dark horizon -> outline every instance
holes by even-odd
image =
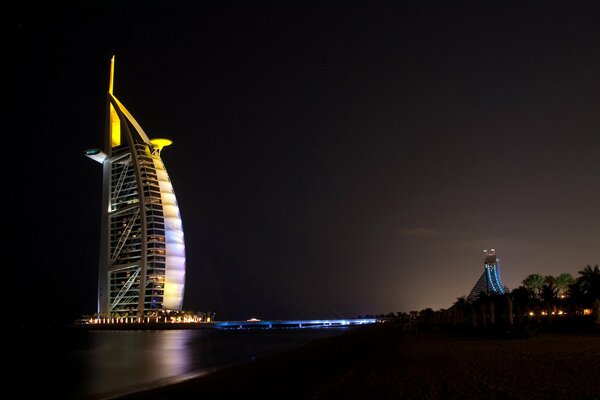
[[[483,271],[483,249],[496,248],[502,281],[511,290],[529,274],[573,274],[600,261],[600,96],[600,5],[591,2],[529,1],[471,5],[467,2],[213,2],[201,3],[131,2],[52,4],[40,2],[4,3],[4,18],[8,19],[10,99],[6,153],[19,158],[21,165],[10,164],[7,217],[20,216],[9,251],[10,309],[35,310],[41,319],[69,321],[96,310],[102,168],[82,155],[85,149],[102,146],[109,61],[116,54],[115,93],[151,137],[166,137],[174,141],[162,156],[174,186],[182,216],[187,252],[185,309],[216,312],[218,319],[334,318],[449,307],[458,296],[467,295]]]

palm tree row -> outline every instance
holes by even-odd
[[[555,277],[551,275],[543,276],[539,274],[529,274],[522,282],[523,286],[513,290],[522,292],[524,287],[528,294],[529,302],[546,304],[567,303],[578,309],[589,308],[593,307],[595,300],[600,298],[600,265],[593,266],[589,265],[578,272],[579,276],[576,280],[568,273],[563,273]]]
[[[534,274],[530,274],[522,281],[522,285],[506,294],[488,294],[483,291],[475,302],[468,302],[464,296],[458,299],[448,312],[448,316],[453,323],[463,324],[468,323],[472,326],[485,326],[489,324],[493,325],[499,320],[509,325],[513,325],[513,318],[520,323],[533,317],[539,320],[542,316],[563,315],[567,314],[572,316],[593,313],[597,322],[600,323],[600,265],[588,265],[578,272],[579,276],[575,280],[570,273],[564,273],[557,276]]]

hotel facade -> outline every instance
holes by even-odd
[[[90,149],[85,151],[85,155],[103,165],[102,213],[98,294],[98,316],[149,316],[165,310],[181,310],[184,295],[186,262],[184,236],[180,214],[174,190],[161,157],[161,151],[172,142],[163,138],[150,139],[132,115],[113,94],[114,74],[114,55],[111,60],[109,86],[107,96],[107,110],[104,149]]]

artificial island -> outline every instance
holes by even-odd
[[[186,258],[183,225],[174,189],[161,157],[163,148],[172,144],[171,140],[163,138],[150,138],[133,116],[114,94],[115,56],[110,61],[110,75],[106,101],[106,119],[103,150],[96,148],[85,150],[85,155],[103,166],[102,215],[99,263],[97,312],[92,316],[78,320],[84,325],[102,327],[129,327],[142,325],[153,329],[162,328],[188,328],[194,324],[222,328],[258,327],[262,328],[285,327],[317,327],[359,325],[376,322],[373,318],[360,319],[263,321],[258,320],[215,322],[213,312],[184,311],[182,307],[185,285]]]

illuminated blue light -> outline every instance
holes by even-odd
[[[214,322],[213,326],[219,329],[267,329],[280,328],[295,329],[318,328],[322,328],[345,327],[355,325],[360,325],[377,323],[376,319],[366,318],[368,319],[348,319],[326,320],[298,320],[244,321],[230,321]]]
[[[501,294],[505,294],[504,289],[501,282],[498,271],[498,264],[494,270],[494,273],[496,278],[496,282],[498,286],[498,290]]]
[[[490,284],[493,292],[496,292],[497,290],[494,284],[494,280],[493,280],[491,275],[490,272],[490,267],[486,265],[486,272],[488,280],[488,281]]]

